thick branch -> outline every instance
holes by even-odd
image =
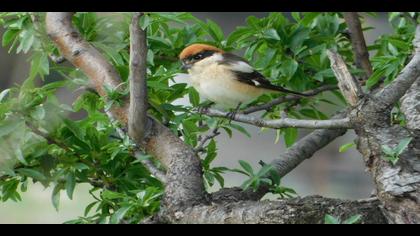
[[[130,84],[130,103],[128,119],[128,132],[130,137],[137,143],[142,143],[144,138],[148,122],[147,111],[148,102],[147,101],[147,87],[146,83],[147,69],[147,41],[145,31],[139,27],[139,20],[142,13],[134,13],[130,27],[130,66],[129,64],[130,72],[129,78]]]
[[[264,127],[276,129],[288,127],[302,128],[315,129],[330,129],[347,128],[351,128],[351,126],[348,118],[337,119],[331,120],[302,120],[287,118],[283,118],[275,120],[268,120],[260,119],[256,117],[248,115],[240,114],[234,114],[232,120],[253,125],[259,127]],[[229,117],[230,113],[214,109],[206,109],[202,111],[202,115],[203,114],[214,117]]]
[[[357,145],[358,149],[363,155],[366,165],[372,173],[376,188],[377,195],[379,199],[384,207],[384,212],[390,223],[420,223],[420,164],[419,153],[420,141],[414,132],[399,125],[392,125],[389,119],[392,107],[406,92],[418,78],[420,73],[420,55],[419,50],[420,28],[418,27],[414,43],[416,48],[416,52],[413,58],[398,77],[388,86],[379,92],[373,97],[369,97],[349,114],[356,133],[359,137],[357,140]],[[411,143],[395,154],[384,153],[385,148],[392,149],[396,152],[397,148],[401,144],[404,139],[409,139]],[[393,163],[389,162],[393,154],[394,156]],[[418,99],[414,98],[417,101],[413,102],[418,104]]]
[[[352,107],[356,106],[360,98],[363,94],[362,90],[358,82],[354,78],[349,71],[342,57],[338,54],[328,50],[327,53],[331,63],[331,67],[339,83],[339,87],[343,95],[346,100]]]
[[[407,123],[407,128],[409,129],[417,132],[417,135],[420,135],[420,76],[407,92],[401,99],[401,109],[405,116]]]
[[[372,67],[369,59],[369,55],[366,44],[362,29],[361,23],[359,18],[359,14],[356,12],[344,12],[344,18],[349,29],[350,33],[351,41],[353,49],[355,56],[355,60],[357,67],[361,69],[365,72],[365,76],[363,76],[363,81],[366,81],[372,74]]]
[[[413,57],[409,63],[405,67],[394,81],[382,90],[375,95],[376,98],[381,101],[381,105],[385,107],[389,107],[394,105],[407,91],[412,85],[420,75],[420,26],[417,26],[416,31],[415,38],[413,42],[415,49],[415,53]]]
[[[300,198],[272,201],[261,201],[259,202],[251,201],[228,202],[209,205],[200,205],[180,211],[173,215],[167,215],[161,220],[177,223],[219,224],[316,224],[320,224],[324,223],[325,214],[329,214],[341,220],[345,220],[355,215],[361,214],[361,221],[358,223],[369,224],[375,223],[378,224],[385,224],[386,220],[382,214],[377,200],[372,199],[361,201],[351,201],[331,199],[315,196],[298,199]]]
[[[270,163],[275,166],[278,173],[282,178],[284,176],[294,169],[301,163],[305,160],[311,158],[313,154],[327,145],[338,137],[344,135],[347,130],[345,129],[324,129],[320,130],[316,130],[308,135],[297,142],[284,153],[279,156],[282,158],[274,160]],[[333,119],[339,119],[346,116],[343,112],[331,118]]]
[[[245,114],[248,114],[263,110],[267,110],[277,105],[287,102],[294,101],[302,99],[302,96],[295,95],[291,94],[290,94],[286,96],[280,97],[269,102],[264,104],[251,107],[250,107],[246,109],[241,113]],[[330,91],[334,90],[338,88],[336,85],[325,85],[305,92],[303,93],[309,96],[314,96],[326,91]]]

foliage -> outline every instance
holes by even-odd
[[[392,148],[386,145],[382,146],[382,150],[385,155],[384,157],[383,155],[384,160],[391,162],[394,166],[397,163],[400,157],[400,156],[408,146],[412,140],[411,136],[410,138],[406,138],[400,141],[398,145],[394,148]]]
[[[356,224],[361,221],[362,217],[361,215],[356,215],[352,216],[347,219],[343,221],[340,220],[335,217],[328,214],[326,215],[325,216],[324,223],[327,224]]]
[[[78,184],[89,182],[92,186],[90,192],[95,201],[86,206],[85,215],[68,223],[136,223],[158,211],[163,190],[162,184],[150,174],[140,161],[150,156],[135,157],[133,147],[128,137],[120,137],[116,131],[121,125],[109,119],[104,112],[113,104],[121,104],[128,96],[127,86],[129,57],[129,26],[131,14],[126,13],[116,16],[111,14],[77,13],[73,18],[73,23],[80,33],[107,58],[117,70],[122,80],[118,88],[105,88],[108,98],[101,98],[93,91],[85,91],[71,104],[63,104],[57,96],[57,90],[80,91],[80,87],[88,85],[88,80],[82,72],[67,64],[58,64],[49,58],[60,54],[48,37],[43,24],[45,13],[14,13],[0,13],[0,23],[5,29],[2,38],[2,47],[9,47],[9,53],[28,53],[31,67],[25,83],[0,91],[0,195],[1,201],[21,201],[20,193],[26,191],[30,182],[40,182],[46,187],[53,188],[52,203],[58,209],[63,193],[71,199]],[[181,81],[174,83],[174,79],[181,71],[177,56],[186,45],[199,42],[213,44],[226,50],[235,52],[245,50],[244,57],[275,84],[299,91],[303,91],[337,83],[328,61],[326,49],[336,50],[342,55],[355,76],[362,74],[352,63],[351,45],[346,33],[346,27],[341,13],[292,13],[290,18],[280,13],[271,13],[266,17],[260,18],[249,16],[244,26],[239,26],[227,36],[213,20],[202,21],[189,13],[147,13],[141,18],[140,27],[147,29],[148,49],[147,63],[149,114],[178,134],[189,145],[197,148],[203,135],[214,129],[222,130],[232,138],[235,130],[250,137],[246,128],[222,118],[214,118],[196,114],[191,109],[203,105],[197,92]],[[378,84],[383,76],[386,84],[393,80],[407,61],[412,50],[411,42],[413,38],[414,26],[404,19],[396,17],[396,13],[392,13],[389,18],[395,34],[380,37],[368,50],[377,52],[372,56],[374,71],[367,84],[368,88]],[[243,183],[242,188],[255,190],[262,184],[267,184],[272,192],[283,197],[289,197],[295,194],[294,190],[280,185],[280,179],[269,165],[263,165],[259,171],[254,171],[250,164],[243,161],[239,162],[242,169],[211,166],[217,155],[217,142],[212,138],[204,147],[201,155],[205,182],[208,188],[218,182],[223,188],[224,182],[223,174],[228,171],[244,174],[250,178]],[[335,107],[345,104],[342,95],[337,90],[276,106],[261,115],[267,119],[278,119],[284,111],[291,118],[327,119],[330,115],[320,111],[320,105]],[[294,128],[277,129],[276,143],[282,138],[288,148],[298,139],[298,130]],[[283,94],[263,95],[246,106],[265,103]],[[179,105],[179,99],[188,97],[190,104]]]

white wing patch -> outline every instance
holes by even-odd
[[[241,61],[240,61],[230,64],[232,70],[242,72],[248,73],[252,73],[254,70],[248,63]]]
[[[260,86],[261,84],[261,83],[255,80],[252,80],[252,82],[253,82],[255,86]]]

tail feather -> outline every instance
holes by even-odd
[[[305,97],[309,97],[311,95],[309,95],[302,93],[286,89],[282,87],[273,85],[268,89],[278,92],[286,93],[291,94],[292,94]]]

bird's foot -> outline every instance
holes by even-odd
[[[227,113],[226,117],[229,121],[229,125],[230,124],[240,110],[241,104],[243,103],[239,103],[235,109],[234,110]]]
[[[209,108],[216,103],[212,102],[207,102],[209,103],[205,103],[201,105],[197,108],[197,112],[200,114],[206,113]]]

